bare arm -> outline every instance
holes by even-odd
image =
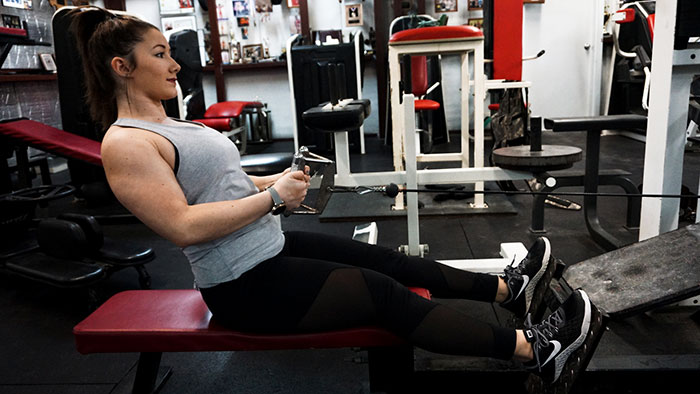
[[[273,204],[270,192],[263,192],[238,200],[189,205],[177,181],[170,165],[164,157],[157,136],[144,135],[142,130],[115,128],[106,135],[102,145],[102,159],[109,184],[119,201],[150,228],[167,239],[182,247],[219,238],[237,230],[253,222],[269,212]],[[292,208],[299,205],[306,193],[307,180],[301,172],[278,177],[275,186],[283,200]]]
[[[265,176],[255,176],[249,175],[249,177],[253,182],[258,189],[262,191],[269,187],[273,185],[285,174],[289,172],[289,169],[286,169],[284,172],[276,174]]]

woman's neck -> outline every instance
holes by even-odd
[[[166,121],[168,117],[163,106],[160,101],[155,101],[134,99],[128,100],[124,97],[117,102],[118,118],[129,118],[149,121],[159,123]]]

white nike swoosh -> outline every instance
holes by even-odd
[[[551,340],[550,343],[554,345],[554,350],[547,359],[542,365],[543,366],[547,364],[550,361],[558,354],[561,349],[562,346],[560,342],[555,340]]]
[[[530,279],[529,276],[525,275],[522,276],[522,277],[524,281],[523,285],[518,293],[513,299],[517,299],[526,288],[528,284]]]

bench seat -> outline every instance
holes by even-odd
[[[354,347],[378,349],[374,354],[370,353],[370,384],[376,388],[395,380],[396,373],[411,373],[413,366],[413,354],[412,347],[395,335],[379,327],[360,327],[341,330],[303,334],[257,334],[240,332],[224,328],[211,320],[211,314],[198,291],[194,289],[181,290],[134,290],[117,293],[73,328],[77,351],[83,354],[137,352],[141,353],[132,392],[155,392],[169,375],[169,371],[164,374],[162,382],[156,382],[162,352],[240,351],[302,349],[345,348]],[[430,299],[430,294],[426,289],[411,288],[413,292]]]
[[[81,354],[131,352],[179,352],[292,349],[390,346],[404,343],[401,339],[385,330],[374,327],[364,327],[310,334],[264,335],[239,332],[221,327],[211,320],[211,315],[199,292],[193,289],[183,290],[139,290],[127,291],[116,294],[73,329],[77,349]],[[413,289],[419,294],[430,297],[426,289]]]

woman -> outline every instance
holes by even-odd
[[[93,118],[109,126],[102,143],[102,159],[109,184],[120,202],[151,229],[181,247],[190,262],[196,284],[216,320],[234,329],[261,332],[308,332],[371,324],[384,327],[419,347],[434,352],[521,360],[549,381],[556,381],[567,358],[584,341],[590,322],[590,303],[584,292],[575,292],[558,310],[540,324],[517,330],[485,324],[450,308],[414,295],[406,286],[426,287],[437,297],[495,301],[524,318],[534,299],[540,299],[547,285],[540,278],[551,269],[549,241],[540,237],[517,267],[508,267],[502,276],[465,272],[425,259],[410,257],[388,249],[320,234],[281,232],[280,219],[269,212],[280,199],[291,209],[301,204],[309,184],[309,176],[300,170],[264,177],[249,177],[240,168],[240,156],[234,144],[219,133],[200,124],[168,118],[160,102],[176,96],[176,77],[180,67],[170,56],[168,43],[156,27],[135,18],[115,15],[96,7],[72,10],[73,28],[84,61],[88,101]]]

